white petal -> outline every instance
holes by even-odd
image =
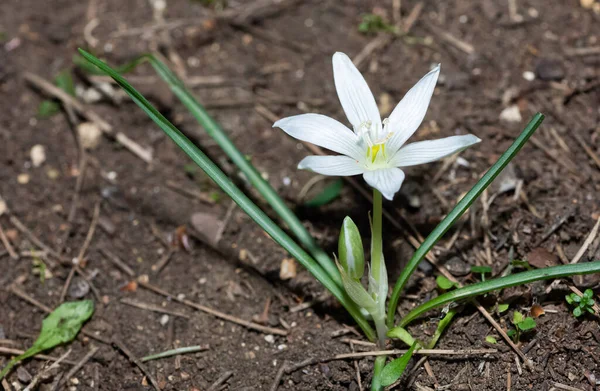
[[[353,125],[355,132],[365,121],[370,121],[373,127],[381,132],[381,117],[374,97],[364,78],[346,54],[340,52],[336,52],[333,57],[333,68],[334,80],[338,96],[341,104],[349,121]]]
[[[440,64],[427,74],[408,91],[392,112],[389,118],[388,130],[394,134],[387,143],[391,152],[397,151],[412,135],[418,128],[422,122],[428,108],[440,71]]]
[[[273,126],[283,129],[286,133],[295,138],[300,140],[309,142],[322,147],[357,159],[364,155],[365,153],[358,143],[358,136],[347,127],[341,123],[329,117],[318,114],[303,114],[295,116],[284,118],[276,122]]]
[[[361,174],[365,171],[364,167],[356,160],[346,156],[308,156],[301,161],[298,165],[298,169],[306,169],[323,175],[336,176],[349,176]]]
[[[436,140],[430,140],[412,143],[401,148],[391,160],[390,164],[399,167],[404,167],[427,163],[440,159],[461,151],[472,145],[480,142],[481,140],[475,136],[470,135],[453,136]]]
[[[370,171],[366,171],[363,175],[366,182],[372,187],[380,191],[385,198],[389,200],[392,200],[395,194],[400,188],[405,177],[404,172],[398,168],[393,167],[391,168],[387,168]]]

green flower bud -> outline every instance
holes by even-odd
[[[364,275],[364,252],[361,237],[357,227],[350,217],[345,217],[339,237],[338,247],[339,259],[342,267],[349,277],[358,280]]]

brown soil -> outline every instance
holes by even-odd
[[[279,279],[279,265],[286,256],[238,209],[234,209],[225,232],[226,251],[218,252],[192,238],[192,251],[177,249],[160,273],[151,269],[172,247],[162,241],[197,212],[210,212],[223,219],[231,203],[221,195],[213,206],[167,188],[168,179],[182,188],[219,195],[219,191],[200,171],[184,172],[189,161],[128,98],[117,104],[105,100],[88,106],[127,136],[155,152],[150,166],[107,137],[91,153],[73,224],[67,224],[78,173],[78,151],[67,116],[62,112],[46,120],[35,117],[43,96],[21,77],[29,71],[50,80],[60,71],[71,67],[76,47],[89,47],[82,32],[94,17],[100,23],[91,33],[98,41],[94,51],[113,64],[121,64],[153,48],[178,55],[188,78],[218,75],[228,83],[193,88],[235,142],[298,213],[324,248],[333,253],[340,220],[348,213],[368,233],[367,203],[347,185],[334,203],[317,209],[305,209],[297,195],[313,174],[296,171],[296,163],[309,152],[276,128],[255,109],[257,97],[266,91],[281,95],[260,100],[277,118],[314,110],[344,119],[333,85],[329,59],[336,50],[355,56],[377,36],[357,32],[362,13],[383,12],[391,20],[392,2],[283,1],[277,12],[258,13],[243,27],[211,22],[201,1],[168,2],[165,22],[184,21],[166,36],[149,28],[142,32],[131,30],[155,25],[149,1],[6,0],[0,7],[0,193],[13,214],[43,242],[70,260],[78,255],[93,217],[94,205],[100,201],[100,222],[86,254],[84,271],[97,291],[85,296],[96,301],[96,312],[85,328],[92,333],[49,353],[58,357],[71,347],[70,361],[79,361],[94,344],[101,350],[64,386],[79,390],[144,390],[152,387],[141,371],[114,347],[96,339],[119,338],[137,358],[178,346],[209,345],[208,351],[147,362],[147,368],[164,390],[207,390],[223,373],[232,372],[222,389],[239,390],[269,389],[282,362],[297,363],[309,358],[324,358],[351,351],[343,337],[363,338],[353,334],[331,337],[353,323],[303,270],[289,282]],[[583,146],[598,157],[600,146],[600,55],[572,55],[572,48],[599,47],[600,15],[572,0],[557,2],[530,0],[515,2],[522,21],[511,19],[506,1],[427,1],[407,38],[397,38],[368,57],[361,68],[378,99],[396,101],[435,63],[443,63],[441,79],[418,140],[470,132],[484,141],[461,154],[469,166],[453,164],[437,178],[442,162],[410,169],[400,195],[385,207],[398,209],[424,236],[509,145],[535,111],[543,111],[548,117],[539,131],[512,164],[512,174],[497,182],[522,179],[525,197],[515,202],[513,190],[496,196],[486,214],[477,202],[458,230],[451,231],[436,250],[439,260],[462,264],[491,264],[496,276],[508,265],[511,248],[515,259],[526,259],[538,246],[572,259],[599,216],[600,168]],[[511,301],[511,311],[496,318],[507,328],[513,310],[527,311],[535,302],[547,309],[534,332],[523,337],[520,345],[535,364],[535,372],[516,364],[515,355],[480,314],[468,306],[439,341],[439,349],[497,348],[499,353],[486,356],[429,358],[434,379],[420,366],[397,389],[421,390],[442,386],[452,390],[550,390],[557,383],[592,391],[600,374],[600,333],[596,316],[575,320],[565,303],[566,283],[545,294],[548,282],[500,294],[500,301]],[[28,348],[36,336],[45,313],[9,291],[12,284],[48,307],[56,307],[70,269],[44,257],[52,275],[41,284],[29,255],[14,261],[1,246],[0,251],[0,347]],[[234,168],[147,65],[135,71],[131,80],[155,104],[244,187]],[[140,287],[126,290],[131,279],[100,250],[114,252],[139,275],[148,274],[152,285],[248,321],[259,315],[270,300],[267,326],[288,330],[288,335],[271,337],[185,306]],[[331,361],[302,368],[283,376],[279,390],[359,390],[353,361]],[[386,254],[392,281],[413,251],[400,230],[386,223]],[[434,273],[425,265],[411,281],[401,313],[435,294]],[[18,252],[38,249],[4,214],[0,221]],[[125,298],[185,313],[161,325],[162,314],[122,304]],[[412,325],[415,335],[426,337],[434,331],[439,312]],[[47,159],[39,168],[31,165],[30,150],[36,143],[45,146]],[[520,109],[523,121],[511,123],[498,119],[503,109],[514,104]],[[363,388],[369,385],[372,358],[357,361]],[[582,289],[598,286],[598,275],[572,281]],[[30,360],[22,365],[32,376],[40,371],[43,361]],[[598,238],[579,262],[598,258]],[[403,18],[420,2],[408,0],[402,2]],[[229,9],[253,9],[245,2],[229,1]],[[313,302],[306,310],[289,311],[300,303]],[[499,344],[485,345],[487,335],[496,335]],[[252,255],[250,260],[237,260],[240,249]],[[448,34],[464,43],[462,49],[447,39]],[[496,299],[490,295],[483,302],[492,309]],[[524,80],[527,71],[536,73],[535,81]],[[17,370],[12,372],[8,383],[18,382]],[[30,177],[25,185],[17,180],[23,173]],[[86,78],[78,75],[77,84],[86,85]]]

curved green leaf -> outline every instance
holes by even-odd
[[[527,271],[511,275],[474,284],[445,293],[415,308],[404,317],[398,325],[404,327],[412,321],[426,312],[452,302],[456,302],[467,299],[493,291],[541,280],[561,278],[574,275],[600,273],[600,261],[563,265]]]

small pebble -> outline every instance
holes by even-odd
[[[525,80],[529,81],[533,81],[535,78],[535,74],[533,72],[529,71],[524,71],[526,72],[523,72],[522,76]]]
[[[167,314],[163,314],[165,315],[162,315],[159,321],[162,326],[165,326],[169,321],[169,316]]]
[[[520,122],[522,121],[522,117],[518,106],[514,105],[506,108],[502,111],[499,117],[500,120],[507,122],[515,123]]]
[[[18,367],[17,372],[17,377],[20,382],[24,384],[28,384],[30,383],[32,379],[32,375],[23,367]]]
[[[557,60],[541,59],[537,64],[535,69],[535,73],[537,77],[541,80],[548,81],[558,81],[563,79],[565,75],[561,62]]]
[[[269,343],[274,343],[275,341],[275,339],[273,335],[269,334],[264,337],[265,341]]]
[[[68,295],[72,298],[76,299],[80,299],[84,297],[88,294],[90,290],[90,286],[88,282],[82,278],[76,275],[72,280],[68,290]]]
[[[46,155],[45,148],[42,144],[37,144],[32,147],[30,151],[30,158],[34,167],[38,167],[43,164],[46,160]]]
[[[28,174],[22,173],[24,174],[19,174],[17,178],[17,182],[20,184],[25,185],[23,184],[28,184],[30,180],[30,176]]]
[[[77,126],[77,132],[79,136],[81,143],[82,147],[89,150],[93,150],[99,145],[102,134],[102,132],[96,124],[91,122],[83,122]]]
[[[79,382],[78,378],[71,378],[70,381],[73,385],[78,385],[79,383]]]

